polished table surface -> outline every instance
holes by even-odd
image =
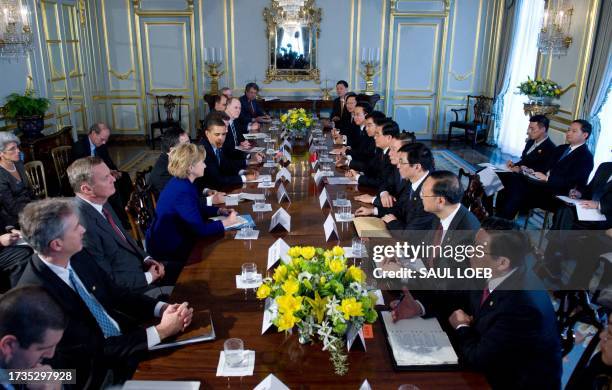
[[[240,214],[251,214],[260,233],[257,241],[234,240],[235,231],[226,232],[225,236],[202,239],[192,251],[190,260],[182,272],[172,296],[171,302],[187,301],[196,309],[210,308],[217,337],[216,341],[189,345],[175,349],[151,353],[150,358],[140,364],[133,378],[141,380],[201,380],[201,389],[216,388],[252,388],[272,372],[291,389],[319,389],[342,388],[357,389],[366,378],[374,389],[395,389],[402,384],[413,384],[422,389],[472,389],[489,388],[482,374],[465,371],[442,371],[400,372],[394,371],[380,320],[373,325],[374,339],[366,339],[367,352],[356,350],[349,352],[349,372],[344,376],[335,376],[328,352],[321,351],[321,342],[310,345],[300,345],[296,332],[289,336],[271,329],[261,336],[263,302],[256,299],[254,292],[235,289],[235,275],[241,274],[241,264],[255,261],[259,273],[266,268],[268,247],[280,236],[290,245],[310,245],[328,247],[335,245],[350,246],[354,231],[352,224],[339,223],[340,241],[325,242],[323,223],[330,209],[320,210],[318,200],[320,189],[316,187],[311,175],[307,152],[298,153],[296,148],[289,169],[293,177],[291,183],[284,183],[292,201],[281,205],[291,214],[291,232],[267,232],[273,212],[257,213],[252,212],[252,202],[241,202],[237,209]],[[231,337],[243,339],[246,349],[256,351],[254,375],[240,378],[217,377],[216,373],[219,357],[224,341]],[[353,186],[328,186],[328,190],[332,195],[338,190],[345,190],[351,199],[360,192]],[[273,188],[267,198],[275,212],[279,207]],[[253,184],[249,184],[236,192],[263,192]],[[353,200],[353,211],[359,203]]]

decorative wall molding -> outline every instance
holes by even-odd
[[[111,68],[110,70],[109,68],[109,73],[118,79],[124,81],[128,79],[132,73],[135,73],[135,69],[130,69],[126,72],[122,73],[120,73],[115,70]]]
[[[473,73],[472,71],[468,72],[463,74],[457,73],[451,70],[449,70],[449,74],[457,81],[464,81],[471,77]]]

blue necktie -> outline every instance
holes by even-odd
[[[221,165],[221,152],[219,148],[215,149],[215,154],[218,161],[219,165]]]
[[[568,147],[561,156],[559,160],[560,161],[562,160],[570,154],[571,150],[571,149],[572,148]]]
[[[100,303],[95,298],[82,288],[76,279],[73,270],[69,268],[69,279],[78,294],[84,302],[96,320],[102,331],[105,338],[122,335],[120,331],[111,321],[108,315]]]
[[[236,146],[238,143],[238,141],[234,125],[233,121],[230,125],[230,129],[231,128],[234,139],[234,142]]]

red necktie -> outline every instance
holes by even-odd
[[[102,210],[103,214],[106,218],[117,235],[125,242],[127,242],[127,240],[125,236],[121,231],[119,227],[116,224],[110,212],[103,208]]]
[[[486,286],[483,290],[482,296],[481,298],[480,305],[482,308],[482,306],[487,299],[489,297],[490,293],[488,286]]]
[[[443,228],[441,223],[439,223],[434,234],[433,240],[432,243],[433,246],[437,246],[441,245],[442,240]],[[429,269],[433,267],[434,256],[432,253],[432,256],[428,259],[428,263]]]

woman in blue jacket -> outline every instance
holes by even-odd
[[[224,227],[236,223],[237,215],[234,210],[202,205],[194,180],[204,175],[205,165],[205,151],[203,147],[192,144],[181,144],[171,151],[169,157],[168,171],[173,177],[164,188],[157,203],[156,216],[146,235],[147,250],[154,258],[169,261],[186,261],[197,239],[201,237],[224,233]],[[227,215],[226,220],[210,222],[207,218],[219,215]]]

